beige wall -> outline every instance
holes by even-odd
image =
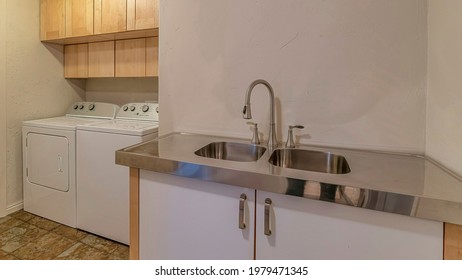
[[[305,143],[390,150],[425,152],[425,112],[427,40],[427,0],[348,1],[296,0],[287,1],[273,0],[258,1],[238,0],[170,0],[161,2],[160,73],[161,132],[186,131],[250,138],[252,133],[242,116],[246,88],[254,79],[263,78],[271,83],[279,100],[279,136],[286,134],[288,124],[300,124],[305,126],[301,141]],[[252,96],[252,111],[264,134],[268,135],[268,98],[264,88],[259,86]]]
[[[127,103],[135,102],[158,101],[158,78],[98,78],[96,79],[87,79],[86,86],[86,100],[96,102],[107,102],[116,104],[120,106]]]
[[[39,42],[39,0],[22,0],[20,1],[2,1],[4,6],[1,10],[5,15],[1,17],[6,21],[7,28],[0,31],[0,36],[6,45],[6,51],[0,54],[0,62],[6,64],[6,82],[0,84],[0,92],[2,87],[6,95],[6,103],[3,103],[6,108],[6,165],[7,180],[6,194],[1,192],[0,197],[6,197],[6,208],[11,210],[21,206],[22,199],[22,156],[21,133],[22,121],[52,116],[62,115],[68,106],[74,101],[81,100],[85,97],[85,90],[79,82],[63,80],[63,57],[61,47],[47,46]],[[5,126],[5,116],[0,120]],[[0,153],[4,153],[5,149],[1,149]]]
[[[0,40],[0,217],[5,216],[6,206],[6,89],[5,85],[6,65],[6,40]],[[0,0],[0,35],[5,34],[6,24],[6,0]]]
[[[462,38],[461,34],[462,18],[462,0],[430,0],[428,22],[429,26],[428,61],[428,91],[427,95],[426,148],[427,154],[454,170],[462,175],[462,51]]]

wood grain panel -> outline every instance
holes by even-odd
[[[127,0],[127,30],[137,30],[153,28],[159,28],[159,0]]]
[[[40,40],[50,40],[64,38],[65,36],[65,0],[40,0]]]
[[[462,225],[457,225],[453,224],[445,223],[444,238],[444,260],[462,260]]]
[[[146,41],[145,37],[140,39],[122,40],[116,41],[116,67],[115,77],[142,77],[146,75]]]
[[[65,78],[88,78],[88,44],[79,44],[77,45],[69,45],[65,46],[64,51],[64,74]]]
[[[94,9],[94,34],[101,34],[118,32],[122,32],[127,30],[127,0],[95,0]]]
[[[115,69],[115,50],[114,41],[108,41],[106,42],[89,43],[89,66],[88,73],[89,77],[114,77]]]
[[[93,0],[66,0],[66,37],[71,37],[91,35],[93,34],[93,12],[94,4]]]
[[[158,41],[159,37],[149,37],[151,38],[146,38],[146,76],[153,77],[157,77],[158,75]]]
[[[135,30],[136,22],[136,0],[127,0],[127,30],[130,31]]]
[[[130,237],[129,256],[130,260],[139,260],[139,169],[137,168],[130,167],[129,175],[130,177],[129,188],[130,198]]]

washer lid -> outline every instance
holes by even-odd
[[[140,136],[152,133],[157,132],[158,128],[158,122],[152,121],[129,120],[119,119],[113,120],[78,126],[78,130],[101,132],[117,134],[131,135]]]
[[[75,130],[76,126],[89,124],[91,123],[106,122],[107,120],[102,119],[98,118],[78,117],[71,117],[61,116],[63,117],[58,117],[42,119],[26,121],[23,122],[23,126],[39,127],[43,128],[47,128],[67,130]]]

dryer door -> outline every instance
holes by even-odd
[[[62,136],[34,133],[27,133],[27,148],[26,152],[27,164],[26,171],[29,182],[35,184],[61,191],[66,192],[69,190],[69,142],[67,138]]]

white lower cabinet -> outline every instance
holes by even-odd
[[[381,212],[290,196],[258,191],[257,196],[256,225],[256,259],[443,259],[443,223],[394,214]],[[265,235],[265,205],[269,213],[269,227],[271,235]],[[267,199],[271,199],[271,204],[265,203]]]
[[[185,178],[141,170],[140,177],[140,215],[139,220],[140,230],[139,243],[139,259],[253,259],[254,253],[254,226],[255,190]],[[243,214],[245,229],[239,229],[239,213]],[[246,198],[241,201],[241,194],[245,194]],[[239,207],[243,205],[243,212]]]
[[[346,206],[325,202],[208,182],[141,170],[140,177],[140,243],[139,250],[141,259],[333,259],[443,259],[443,223]],[[245,228],[239,229],[240,220],[244,220]],[[247,199],[240,198],[243,193]]]

